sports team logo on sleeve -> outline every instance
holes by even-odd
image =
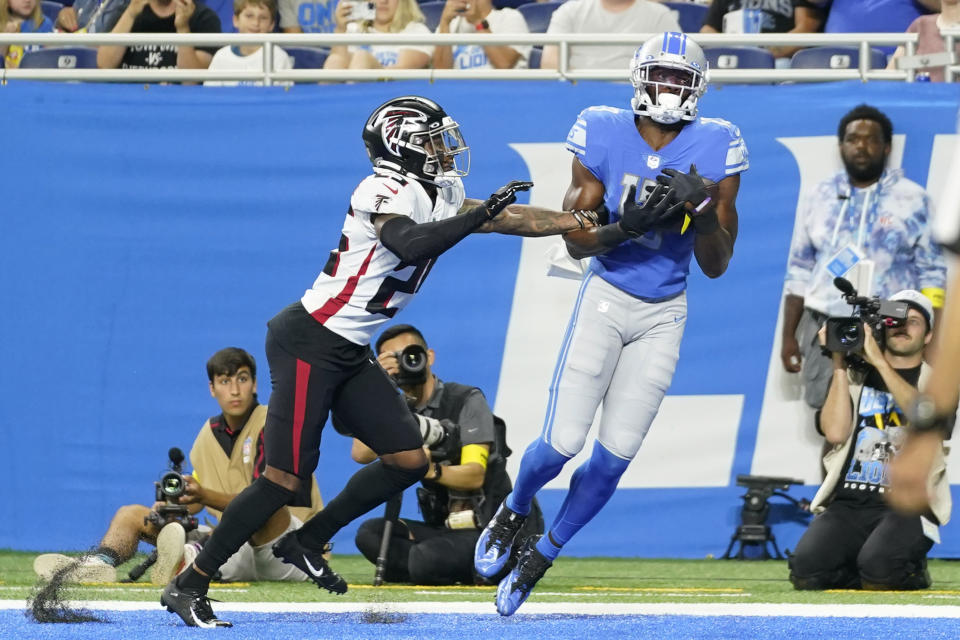
[[[383,143],[390,152],[395,155],[400,155],[400,149],[403,139],[402,133],[408,130],[412,133],[420,131],[422,128],[413,123],[425,123],[428,119],[424,113],[411,109],[387,110],[380,114],[374,124],[375,126],[382,124],[381,130]]]

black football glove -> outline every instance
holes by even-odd
[[[498,215],[504,208],[516,201],[516,191],[527,191],[533,186],[533,182],[525,181],[511,181],[491,195],[483,204],[484,207],[487,211],[488,218],[492,219]]]
[[[689,173],[684,173],[674,169],[665,169],[657,178],[658,183],[674,190],[678,200],[691,203],[695,207],[701,204],[708,196],[706,185],[702,177],[697,171],[695,165],[691,163]]]
[[[669,189],[661,184],[657,186],[642,205],[635,202],[637,186],[633,184],[628,190],[619,223],[620,227],[631,237],[639,237],[651,230],[658,229],[667,229],[672,227],[682,219],[685,203],[676,199],[673,189]]]

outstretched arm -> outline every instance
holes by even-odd
[[[596,226],[596,217],[593,211],[558,211],[530,205],[511,204],[499,216],[487,222],[476,231],[480,233],[495,233],[533,237],[556,235]],[[466,199],[461,211],[465,211],[482,203],[478,200]]]

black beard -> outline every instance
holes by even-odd
[[[882,174],[885,166],[886,158],[881,158],[862,168],[855,166],[843,158],[843,162],[846,170],[850,178],[856,182],[867,182],[871,183],[877,181]]]

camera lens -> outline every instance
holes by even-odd
[[[170,498],[177,498],[183,495],[185,490],[183,477],[179,473],[173,472],[168,472],[161,477],[160,484],[160,488],[163,494]]]
[[[405,372],[413,374],[421,372],[426,367],[426,352],[422,346],[418,345],[409,345],[402,350],[399,360],[399,365]]]
[[[857,345],[859,338],[859,328],[856,324],[851,324],[840,328],[839,337],[841,344],[848,346]]]

